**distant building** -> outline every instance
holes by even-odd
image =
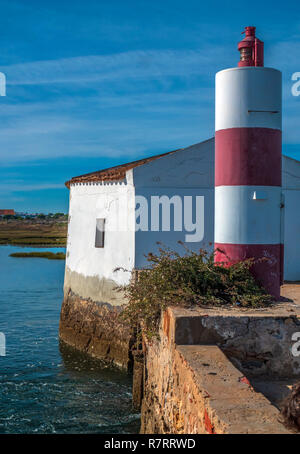
[[[12,215],[14,216],[15,214],[15,210],[11,209],[0,209],[0,216],[8,215]]]

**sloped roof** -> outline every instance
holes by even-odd
[[[300,189],[300,161],[291,157],[283,155],[284,160],[283,158],[282,179],[282,187],[285,189]]]
[[[172,151],[149,157],[112,167],[89,173],[74,177],[67,181],[65,184],[69,189],[71,184],[76,183],[84,183],[104,181],[110,182],[115,181],[121,181],[125,179],[126,173],[129,170],[155,160],[161,157],[169,155],[176,152],[185,150],[187,148],[181,148]],[[293,166],[293,169],[296,170],[295,166],[300,165],[300,161],[290,157],[283,155],[284,160],[283,169],[283,187],[285,188],[289,186],[287,179],[293,180],[292,186],[296,186],[300,188],[300,183],[299,181],[300,175],[298,170],[297,175],[290,173],[290,166]],[[193,146],[199,145],[197,143]]]
[[[127,171],[133,168],[140,166],[164,156],[174,153],[180,150],[180,149],[172,151],[131,162],[120,165],[78,176],[72,178],[65,183],[65,184],[69,189],[71,184],[76,183],[96,182],[101,181],[120,181],[124,179]]]

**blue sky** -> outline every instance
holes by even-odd
[[[296,2],[288,1],[284,3],[253,1],[248,6],[243,2],[203,2],[191,0],[58,0],[38,0],[6,1],[0,0],[0,70],[7,76],[7,97],[0,97],[0,152],[1,156],[0,181],[0,207],[35,212],[67,211],[68,191],[63,184],[70,177],[158,153],[190,145],[214,135],[214,74],[219,70],[237,65],[239,57],[236,47],[245,25],[257,26],[257,34],[265,43],[265,65],[282,69],[284,82],[283,99],[283,152],[300,160],[300,130],[299,123],[300,99],[291,95],[291,75],[300,70],[300,21]]]

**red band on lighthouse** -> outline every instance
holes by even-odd
[[[283,265],[282,260],[282,245],[255,245],[221,244],[216,243],[215,246],[216,250],[215,261],[219,263],[223,263],[225,266],[229,266],[240,261],[254,257],[256,261],[251,270],[258,283],[264,287],[268,293],[273,294],[274,289],[278,287],[282,282],[281,270]]]
[[[276,129],[254,127],[250,128],[232,128],[216,131],[215,138],[216,161],[215,170],[215,185],[250,185],[281,186],[281,164],[282,160],[281,149],[281,131]],[[272,162],[272,171],[270,171],[270,162]]]

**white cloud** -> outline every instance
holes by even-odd
[[[0,186],[1,195],[14,193],[15,192],[27,192],[40,190],[53,189],[61,189],[65,188],[63,183],[58,184],[54,183],[40,183],[34,184],[18,183],[8,182],[6,183],[1,183]]]
[[[207,48],[196,50],[188,50],[180,51],[172,50],[134,51],[108,55],[82,56],[64,59],[30,62],[1,67],[1,71],[5,73],[8,85],[67,83],[97,81],[109,81],[118,79],[159,78],[169,76],[179,76],[188,77],[194,74],[201,74],[206,75],[210,68],[215,68],[216,64],[222,65],[226,54],[222,46]]]
[[[228,67],[228,48],[221,45],[195,50],[173,50],[135,51],[109,55],[84,56],[65,59],[42,61],[18,64],[0,68],[7,76],[9,96],[0,103],[0,153],[2,161],[7,164],[19,161],[54,158],[63,156],[138,157],[150,149],[161,151],[186,146],[212,136],[214,127],[214,73],[221,68]],[[297,127],[299,100],[291,97],[288,76],[289,72],[299,70],[300,52],[295,43],[281,43],[273,46],[269,56],[273,66],[282,69],[284,73],[284,140],[288,143],[299,143],[300,131]],[[53,87],[42,87],[45,102],[30,100],[31,90],[46,84],[65,84],[52,91]],[[27,102],[22,102],[22,95],[16,103],[8,102],[16,92],[21,92]],[[286,59],[288,48],[292,58]],[[93,81],[93,92],[88,91]],[[182,83],[176,85],[179,77]]]

